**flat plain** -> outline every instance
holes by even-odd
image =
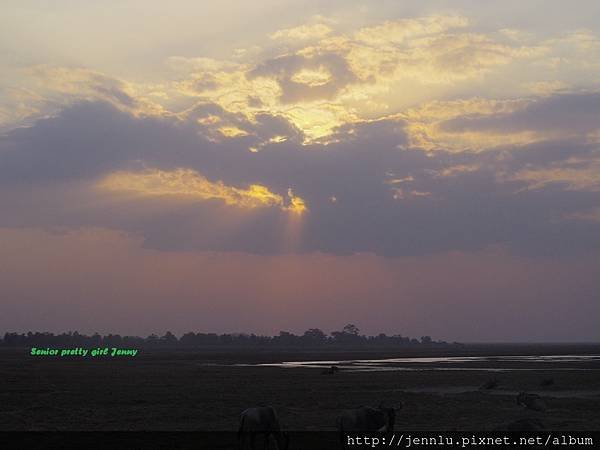
[[[0,430],[54,431],[59,430],[113,430],[232,431],[237,430],[240,412],[251,406],[270,405],[276,408],[285,429],[299,431],[334,430],[337,416],[343,409],[382,403],[399,408],[396,429],[446,431],[459,430],[496,430],[522,419],[534,419],[550,430],[600,430],[600,365],[597,360],[567,364],[506,362],[500,371],[488,371],[483,363],[464,363],[447,370],[436,369],[369,371],[342,370],[328,375],[318,368],[288,368],[260,366],[254,364],[293,361],[372,359],[441,355],[560,354],[600,354],[599,346],[473,346],[460,350],[420,349],[341,351],[192,350],[141,350],[135,358],[57,358],[28,356],[29,349],[0,349]],[[522,391],[536,393],[544,399],[548,409],[543,412],[532,411],[516,404],[516,394]],[[495,384],[492,389],[481,388],[491,381]]]

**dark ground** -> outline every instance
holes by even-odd
[[[177,351],[142,351],[138,357],[125,359],[40,358],[28,356],[29,349],[0,349],[0,430],[237,430],[240,411],[248,407],[265,404],[275,407],[285,428],[292,430],[333,430],[340,410],[365,405],[376,405],[383,401],[390,405],[405,405],[397,415],[396,428],[415,430],[491,430],[521,418],[538,418],[551,430],[600,430],[600,367],[597,363],[580,367],[593,370],[560,370],[556,367],[539,366],[546,370],[490,372],[478,371],[438,371],[340,372],[334,375],[323,375],[319,369],[209,365],[294,360],[374,358],[439,354],[440,350],[406,350],[394,352],[325,352]],[[461,351],[445,350],[441,353],[495,354],[590,353],[600,354],[598,347],[584,347],[477,346]],[[549,406],[546,412],[528,411],[517,405],[515,398],[518,391],[538,392]],[[499,380],[498,388],[479,391],[480,386],[493,377]],[[554,385],[541,386],[541,380],[554,379]]]

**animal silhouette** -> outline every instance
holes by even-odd
[[[339,370],[339,369],[337,366],[333,365],[328,368],[321,371],[321,374],[326,375],[332,375],[336,374]]]
[[[287,450],[289,445],[289,438],[287,434],[282,432],[279,420],[274,408],[267,406],[247,408],[241,413],[239,430],[238,431],[238,439],[241,449],[255,450],[257,437],[263,437],[263,449],[275,448],[277,450]]]
[[[379,433],[388,433],[393,431],[395,423],[396,412],[394,408],[388,408],[380,404],[378,408],[368,407],[360,407],[343,411],[338,418],[337,425],[342,448],[347,448],[347,441],[346,437],[347,433],[356,432]]]

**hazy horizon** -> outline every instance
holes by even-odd
[[[379,3],[356,1],[224,1],[210,5],[189,1],[110,0],[98,5],[61,0],[50,3],[10,0],[3,3],[0,30],[0,331],[77,331],[140,335],[166,331],[241,332],[264,334],[319,328],[328,332],[354,322],[365,334],[385,333],[463,342],[600,342],[600,146],[600,2],[506,1],[496,5],[469,0],[383,1]]]

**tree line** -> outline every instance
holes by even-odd
[[[435,341],[429,336],[423,336],[419,339],[402,336],[398,334],[390,336],[383,333],[373,336],[362,335],[356,325],[348,324],[338,331],[333,331],[328,334],[317,328],[312,328],[299,335],[285,331],[273,336],[241,333],[222,334],[212,333],[198,333],[190,332],[183,334],[179,338],[169,331],[161,336],[154,334],[144,337],[113,334],[102,335],[95,333],[91,336],[74,332],[56,334],[48,332],[34,332],[22,333],[6,332],[0,342],[0,346],[9,347],[58,347],[63,346],[98,347],[106,346],[111,347],[125,346],[130,347],[182,348],[211,347],[316,347],[338,346],[357,347],[365,346],[376,347],[423,346],[438,346],[461,345],[455,342],[450,344],[444,341]]]

